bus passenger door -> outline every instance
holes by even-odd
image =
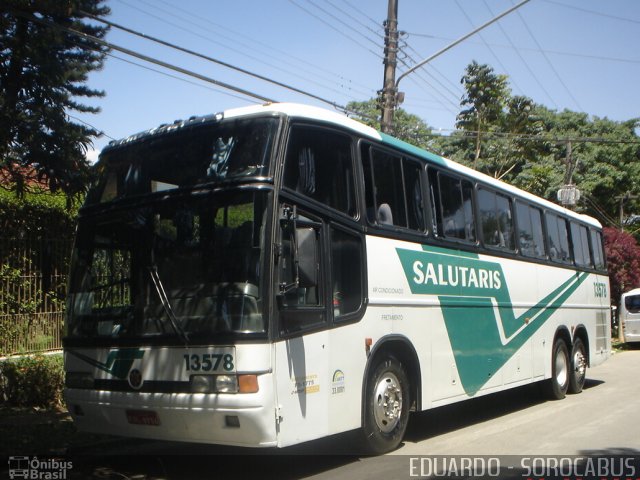
[[[280,244],[278,248],[277,289],[278,326],[281,340],[275,343],[274,375],[276,383],[276,420],[278,424],[278,445],[282,447],[327,435],[328,426],[328,366],[330,350],[326,303],[325,276],[323,272],[323,224],[292,210],[287,211],[285,206],[280,221],[281,233]]]

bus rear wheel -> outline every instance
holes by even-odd
[[[570,382],[570,370],[571,364],[567,345],[563,339],[559,338],[555,341],[552,353],[552,374],[546,385],[546,393],[551,399],[558,400],[565,398]]]
[[[585,382],[587,365],[586,349],[584,344],[580,338],[575,338],[573,345],[571,356],[571,368],[569,380],[568,392],[574,394],[580,393],[582,390]]]
[[[363,435],[367,452],[373,454],[382,454],[393,450],[399,446],[405,433],[408,421],[410,401],[409,384],[406,373],[402,365],[395,357],[390,356],[379,362],[372,370],[367,379],[364,403]]]

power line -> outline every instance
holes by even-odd
[[[306,72],[316,76],[321,76],[331,82],[335,80],[330,78],[325,74],[329,74],[343,82],[361,87],[368,90],[367,95],[371,93],[370,87],[364,84],[360,84],[352,79],[349,79],[338,73],[328,71],[327,69],[309,61],[307,59],[295,56],[283,50],[277,48],[272,45],[268,46],[264,43],[264,38],[257,40],[251,37],[222,25],[201,17],[179,8],[171,4],[164,0],[154,0],[153,6],[159,9],[154,2],[159,2],[180,12],[196,20],[202,25],[214,26],[217,31],[224,30],[237,37],[245,39],[254,44],[254,46],[243,44],[246,48],[253,50],[257,49],[266,52],[270,56],[274,52],[281,56],[290,58],[299,64],[295,64],[291,62],[287,62],[281,58],[277,59],[294,67],[299,70],[301,63],[313,69],[315,73],[311,73],[308,69]],[[193,25],[193,23],[183,17],[183,20]],[[173,13],[162,10],[170,15],[177,16]],[[239,43],[231,37],[230,40]],[[205,29],[206,27],[200,25],[200,28]],[[207,32],[212,31],[208,27]],[[145,4],[149,5],[148,0]]]
[[[359,7],[354,6],[349,0],[343,0],[343,3],[347,5],[352,9],[362,15],[378,27],[380,24],[379,20],[374,19],[366,14],[362,9],[361,6]]]
[[[519,50],[515,46],[511,38],[501,24],[497,24],[503,34],[518,56],[536,83],[544,93],[554,106],[557,110],[558,106],[534,71]],[[490,13],[493,14],[493,12],[489,5],[485,3],[486,6]]]
[[[576,10],[603,17],[609,18],[615,20],[628,22],[636,24],[640,24],[640,20],[616,16],[615,15],[607,14],[572,5],[568,5],[557,1],[549,0],[542,0],[549,3],[564,7],[565,8]]]
[[[177,76],[139,63],[108,53],[107,55],[113,58],[131,65],[174,79],[211,91],[237,99],[250,103],[254,102],[246,98],[220,89],[214,88]]]
[[[582,192],[582,196],[601,217],[607,223],[617,228],[621,226],[619,222],[609,215],[590,195],[585,192]]]
[[[484,37],[482,33],[477,33],[482,42],[485,47],[489,50],[500,66],[505,73],[510,74],[506,68],[502,63],[500,59],[491,46],[487,42]],[[463,14],[472,28],[475,28],[475,25],[473,21],[466,11],[463,9],[458,0],[455,0],[456,5]],[[521,92],[522,90],[513,79],[512,82]],[[494,13],[490,11],[491,15]],[[508,76],[512,78],[511,74]],[[486,7],[486,1],[485,4]]]
[[[462,91],[459,86],[454,83],[447,77],[437,68],[432,64],[428,64],[429,70],[425,68],[422,70],[426,73],[453,96],[458,100],[462,97]],[[419,57],[422,55],[405,40],[402,40],[402,42],[406,48],[412,51],[416,55]],[[443,80],[449,84],[449,87],[443,84],[443,81],[440,81],[429,71],[432,70],[440,76]],[[418,62],[408,53],[404,50],[404,46],[400,49],[405,52],[405,53],[414,64]]]
[[[612,62],[636,64],[640,64],[640,59],[633,59],[607,56],[587,54],[583,53],[562,51],[536,48],[517,46],[510,41],[510,45],[491,42],[486,43],[493,47],[509,49],[517,51],[526,52],[546,53],[554,55],[572,57],[599,60]],[[446,41],[450,41],[454,40],[453,38],[437,36],[412,32],[402,32],[408,36],[429,38]],[[482,45],[482,42],[476,42],[471,40],[467,43]],[[502,31],[506,38],[507,35],[499,23],[498,22],[498,26]]]
[[[76,116],[75,116],[68,113],[66,115],[70,118],[71,118],[91,128],[97,132],[98,136],[102,136],[103,135],[111,140],[116,140],[115,138],[107,134],[104,130],[100,129],[89,123]]]
[[[290,0],[288,1],[306,13],[335,31],[357,45],[371,53],[378,58],[382,59],[382,56],[378,53],[372,50],[368,47],[352,37],[348,35],[344,32],[331,23],[323,19],[303,6],[299,4],[294,0]]]
[[[554,65],[549,59],[545,53],[542,53],[543,56],[548,64],[563,87],[580,111],[584,110],[576,99],[573,95],[570,90],[557,71]],[[527,31],[538,47],[542,50],[541,46],[522,15],[517,11],[518,16],[524,25]]]
[[[346,110],[346,108],[339,105],[337,103],[314,94],[269,78],[259,74],[200,53],[134,30],[85,12],[80,11],[82,14],[97,21],[140,37],[168,47],[223,66],[258,79],[309,97],[332,106],[335,108]],[[152,63],[155,63],[166,68],[177,69],[182,73],[188,72],[188,71],[164,62],[116,45],[65,27],[59,27],[72,33],[79,34],[91,40],[130,55]],[[274,102],[274,100],[263,97],[243,89],[226,84],[195,73],[191,72],[198,78],[238,92],[268,102]]]
[[[313,79],[300,74],[303,69],[298,66],[280,59],[280,62],[288,64],[295,67],[295,71],[285,69],[279,66],[265,60],[265,58],[274,58],[271,54],[256,56],[249,54],[235,47],[242,46],[255,52],[256,48],[219,33],[215,40],[209,37],[198,33],[193,30],[194,27],[204,29],[204,27],[200,27],[182,16],[170,12],[155,5],[150,5],[144,0],[137,0],[152,8],[161,11],[190,25],[190,29],[184,27],[139,7],[131,4],[124,0],[119,1],[131,8],[171,26],[214,44],[222,47],[251,59],[256,62],[263,64],[280,72],[290,76],[294,76],[325,89],[341,95],[348,95],[344,92],[336,89],[318,81],[317,78],[323,76],[323,74],[307,72],[315,77]],[[237,33],[213,22],[208,22],[218,30],[223,29],[238,35]],[[232,46],[218,40],[218,37],[226,39],[234,45]],[[324,79],[333,83],[333,80],[329,79],[324,75]],[[355,90],[354,88],[348,87],[349,90]],[[365,96],[371,93],[366,91]]]
[[[378,42],[372,39],[366,35],[354,29],[353,26],[343,20],[329,11],[328,11],[319,5],[308,0],[309,3],[329,17],[341,24],[345,26],[347,29],[363,38],[371,43],[376,47],[380,46]]]
[[[396,79],[396,88],[402,79],[414,71],[422,67],[431,61],[480,31],[521,7],[531,0],[521,0],[518,4],[511,7],[495,17],[486,22],[472,31],[455,40],[455,41],[446,46],[430,56],[424,59],[407,71],[405,72]]]
[[[265,102],[274,102],[274,100],[244,89],[214,79],[197,73],[187,69],[173,65],[168,63],[101,39],[83,32],[63,26],[43,18],[39,18],[33,15],[12,9],[10,9],[12,14],[23,17],[30,21],[39,23],[80,38],[96,44],[95,48],[88,44],[89,48],[102,51],[98,46],[106,47],[145,61],[198,79],[242,94]],[[108,22],[92,15],[85,14],[85,16],[93,17],[98,20],[108,24]]]
[[[377,30],[375,30],[369,26],[353,15],[349,13],[334,3],[330,0],[326,0],[328,4],[338,11],[339,11],[375,35],[384,40],[384,35]],[[377,25],[378,26],[377,22],[373,22]]]
[[[437,79],[429,72],[425,69],[423,69],[422,72],[415,72],[415,76],[429,86],[431,90],[431,93],[435,93],[439,95],[443,100],[451,105],[456,109],[460,106],[453,102],[431,84],[428,80],[424,78],[421,74],[423,72],[430,76],[432,78],[441,86],[450,93],[457,99],[456,95],[449,90]],[[441,101],[437,99],[435,99],[445,110],[451,113],[458,113],[454,110],[452,110],[448,107]],[[403,58],[399,58],[399,60],[405,67],[410,68],[410,64],[409,66]],[[404,52],[408,59],[412,61],[414,65],[417,63],[410,55]],[[409,79],[416,84],[418,83],[413,76]]]

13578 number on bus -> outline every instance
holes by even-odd
[[[207,353],[197,354],[184,354],[183,357],[185,364],[186,371],[198,371],[213,372],[221,370],[227,372],[235,371],[234,356],[230,353]]]

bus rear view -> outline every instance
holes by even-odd
[[[634,289],[622,295],[620,305],[620,322],[624,329],[624,339],[626,343],[636,342],[640,342],[640,289]]]

